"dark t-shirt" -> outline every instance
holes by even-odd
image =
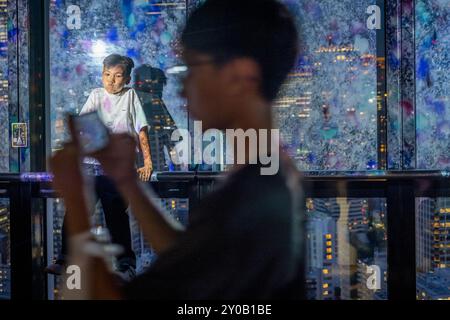
[[[288,178],[294,177],[282,167],[278,174],[270,176],[260,175],[260,165],[247,165],[232,175],[218,188],[202,200],[198,207],[190,212],[191,218],[189,227],[173,247],[162,253],[149,270],[135,279],[123,288],[124,298],[133,299],[236,299],[249,298],[254,299],[277,298],[285,298],[286,289],[291,290],[295,285],[294,292],[301,293],[303,282],[296,281],[302,279],[301,274],[303,267],[302,251],[303,246],[302,213],[297,196],[301,196],[299,188],[294,191],[291,184],[287,183]]]

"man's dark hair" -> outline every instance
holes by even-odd
[[[299,36],[296,27],[290,14],[284,5],[274,0],[208,0],[190,15],[182,34],[182,43],[185,48],[194,50],[211,56],[219,66],[235,58],[246,57],[253,59],[259,64],[262,74],[262,94],[269,102],[276,98],[279,89],[297,60]]]
[[[125,71],[125,76],[129,77],[131,74],[131,72],[134,67],[134,63],[132,59],[126,56],[124,56],[117,54],[111,54],[105,58],[103,62],[103,66],[106,68],[110,68],[119,65],[123,66]]]

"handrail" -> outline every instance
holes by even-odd
[[[302,177],[306,180],[377,180],[381,179],[392,180],[442,179],[450,179],[450,171],[444,170],[412,170],[408,171],[392,170],[383,171],[381,170],[373,170],[369,171],[302,171]],[[210,180],[224,177],[227,172],[219,171],[161,171],[159,172],[154,172],[151,177],[151,181],[174,181]],[[22,173],[8,173],[0,174],[0,182],[51,182],[53,177],[52,173],[44,172],[26,172]]]
[[[302,174],[303,179],[308,180],[377,180],[381,179],[392,180],[399,180],[434,179],[450,179],[450,171],[425,170],[403,171],[383,171],[375,170],[373,171],[303,171]],[[205,180],[220,178],[225,176],[225,172],[219,172],[186,171],[182,172],[156,172],[152,174],[152,181],[176,181]]]

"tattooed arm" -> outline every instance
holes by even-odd
[[[140,130],[139,135],[139,140],[144,159],[144,166],[138,169],[138,173],[141,180],[144,181],[148,181],[153,170],[153,167],[151,157],[149,142],[148,131],[148,129],[149,128],[145,127]]]

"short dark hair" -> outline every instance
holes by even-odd
[[[253,59],[259,64],[262,74],[262,93],[265,98],[270,101],[274,100],[287,75],[296,62],[299,48],[299,36],[292,17],[284,5],[274,0],[207,0],[204,4],[198,7],[190,16],[182,33],[181,39],[184,47],[193,50],[210,55],[219,65],[239,57],[247,57]]]
[[[124,56],[117,54],[111,54],[104,59],[103,64],[104,67],[107,68],[113,67],[119,65],[123,66],[125,70],[125,76],[129,77],[131,74],[131,72],[134,67],[134,63],[132,59],[126,56]]]

